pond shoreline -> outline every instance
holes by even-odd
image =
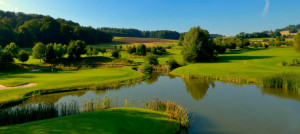
[[[108,89],[117,88],[128,85],[134,84],[140,82],[144,80],[149,79],[149,76],[145,75],[141,75],[143,76],[131,79],[119,81],[110,82],[106,83],[97,84],[82,86],[73,87],[63,88],[59,88],[48,90],[43,90],[43,89],[32,91],[28,93],[25,94],[22,98],[18,100],[14,100],[6,102],[0,103],[0,108],[4,108],[11,107],[17,105],[30,98],[35,97],[42,95],[54,93],[69,92],[81,90],[89,90],[93,89],[100,90],[104,90]]]

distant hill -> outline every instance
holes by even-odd
[[[281,32],[282,31],[289,31],[291,33],[297,33],[300,28],[300,24],[296,25],[291,25],[284,27],[286,28],[276,29],[277,30]]]

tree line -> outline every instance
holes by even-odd
[[[0,10],[0,45],[3,46],[12,42],[14,42],[21,47],[29,47],[34,45],[35,43],[40,42],[47,44],[52,42],[57,43],[67,44],[72,40],[82,40],[88,44],[92,44],[101,43],[111,42],[113,37],[110,33],[102,31],[100,28],[87,27],[81,26],[77,23],[59,18],[55,19],[49,16],[40,15],[34,14],[26,14],[19,12],[20,13],[11,12],[7,11],[7,12]]]
[[[296,25],[290,25],[284,28],[278,29],[276,30],[281,31],[288,31],[292,33],[297,33],[298,31],[299,28],[300,30],[300,24]]]
[[[179,32],[167,30],[148,31],[142,31],[137,29],[133,29],[117,28],[102,27],[101,30],[107,32],[111,33],[113,36],[128,37],[133,37],[150,38],[154,38],[171,39],[175,39],[177,40],[179,38],[180,34]]]

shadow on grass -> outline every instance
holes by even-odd
[[[227,54],[241,54],[247,52],[257,51],[262,50],[266,50],[269,48],[243,48],[245,49],[233,50],[229,50],[231,51],[224,53]]]
[[[218,61],[216,62],[229,62],[231,60],[253,60],[262,59],[271,58],[274,56],[220,56]]]

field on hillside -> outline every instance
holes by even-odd
[[[254,49],[250,49],[234,50],[225,54],[219,56],[219,60],[216,62],[197,63],[193,64],[188,64],[187,66],[181,67],[172,71],[171,74],[183,76],[190,76],[194,75],[199,77],[204,76],[213,78],[234,79],[246,79],[250,81],[259,82],[265,76],[270,75],[275,73],[286,72],[293,72],[300,73],[300,67],[283,66],[280,64],[284,61],[288,62],[292,60],[293,58],[300,59],[300,53],[298,53],[292,48],[267,48],[269,49],[262,48]]]
[[[276,40],[276,38],[249,38],[249,41],[262,41],[266,39],[268,39],[270,41],[274,40],[275,42]],[[293,38],[285,38],[286,41],[293,41]]]
[[[147,47],[158,46],[158,45],[163,46],[174,45],[178,43],[178,41],[176,40],[163,39],[153,38],[144,38],[126,37],[114,37],[113,41],[110,43],[103,43],[95,44],[92,46],[98,48],[103,47],[109,49],[114,49],[116,45],[119,48],[121,46],[125,48],[128,46],[137,45],[141,43],[145,44]]]

